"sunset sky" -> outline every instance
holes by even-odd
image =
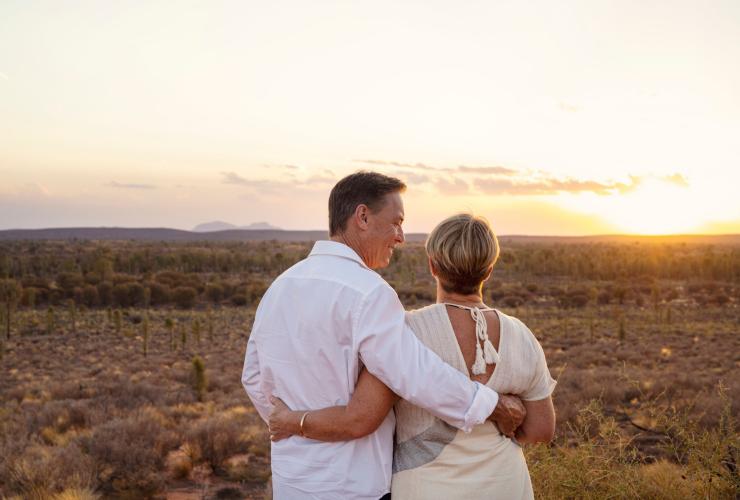
[[[453,212],[468,210],[487,216],[499,234],[740,233],[740,1],[408,1],[131,2],[3,0],[0,4],[0,229],[75,226],[171,227],[186,229],[215,219],[240,224],[265,221],[285,229],[325,229],[327,194],[336,180],[361,168],[396,175],[407,182],[405,230],[424,233]]]

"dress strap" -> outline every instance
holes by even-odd
[[[500,356],[490,341],[487,331],[487,323],[483,312],[495,310],[491,308],[483,308],[464,306],[458,304],[448,303],[443,304],[470,311],[471,317],[476,322],[476,358],[472,368],[472,374],[477,375],[486,373],[486,365],[491,364],[498,364],[500,361]]]

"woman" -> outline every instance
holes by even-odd
[[[340,441],[361,437],[375,430],[395,403],[396,433],[391,494],[400,499],[458,498],[487,498],[524,499],[533,497],[530,478],[520,444],[549,441],[554,434],[555,418],[551,397],[555,384],[549,373],[541,347],[532,333],[521,321],[486,306],[482,299],[482,285],[490,277],[499,252],[498,242],[486,220],[469,214],[459,214],[445,220],[432,231],[426,243],[430,271],[437,282],[437,304],[407,313],[407,322],[421,342],[434,351],[445,361],[477,381],[488,385],[501,394],[518,394],[528,413],[519,429],[498,429],[491,421],[480,425],[467,435],[423,410],[397,398],[390,390],[364,369],[361,374],[349,405],[314,411],[291,411],[278,399],[274,398],[275,407],[269,421],[272,439],[278,440],[293,434],[324,441]],[[503,434],[514,434],[515,441]]]

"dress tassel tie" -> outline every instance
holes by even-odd
[[[476,322],[476,358],[472,368],[472,374],[477,375],[486,373],[486,365],[499,363],[500,357],[498,353],[489,339],[487,332],[487,323],[485,317],[479,308],[475,307],[469,308],[465,308],[470,310],[472,319]]]

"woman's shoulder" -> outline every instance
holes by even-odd
[[[521,344],[532,346],[532,347],[540,345],[534,334],[526,324],[518,318],[504,313],[496,308],[501,324],[501,330],[511,338],[516,339]]]
[[[444,307],[444,304],[435,303],[418,309],[410,310],[406,311],[406,318],[412,318],[420,316],[429,315],[433,315],[439,311],[440,307]]]

